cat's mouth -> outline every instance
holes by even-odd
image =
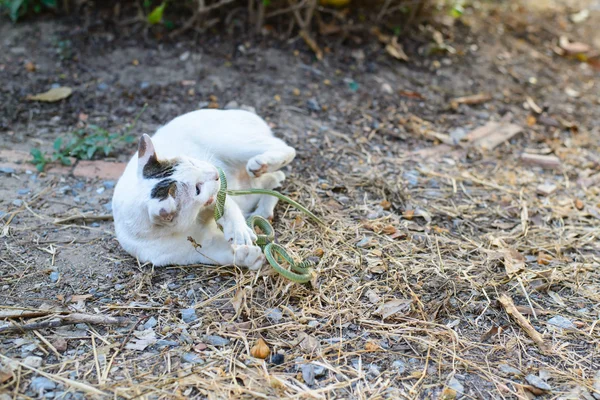
[[[206,202],[204,205],[205,206],[207,206],[211,205],[214,201],[214,196],[211,196]]]

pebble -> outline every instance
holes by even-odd
[[[0,211],[0,219],[4,217],[7,213],[3,211]]]
[[[192,353],[184,353],[182,356],[182,361],[193,364],[200,364],[204,363],[204,360],[196,354]]]
[[[42,359],[41,357],[33,356],[28,356],[23,360],[23,364],[34,368],[38,368],[41,367],[42,363]]]
[[[368,370],[368,375],[370,375],[373,379],[381,374],[381,372],[379,368],[376,364],[370,364]]]
[[[306,101],[307,108],[310,110],[315,111],[321,111],[321,108],[318,102],[315,98],[311,98]]]
[[[216,347],[220,347],[229,344],[230,340],[216,335],[208,335],[204,337],[204,341],[207,343]]]
[[[105,191],[105,187],[101,187],[97,189],[96,188],[96,192],[97,194],[101,194]]]
[[[197,318],[197,316],[195,310],[196,309],[190,308],[186,309],[183,309],[181,312],[182,318],[184,322],[189,323],[194,322]]]
[[[410,170],[412,171],[406,171],[403,173],[403,177],[407,182],[410,188],[418,185],[419,181],[419,172],[415,170]]]
[[[36,392],[36,394],[40,392],[41,391],[51,390],[56,388],[56,383],[49,379],[45,377],[37,377],[33,378],[30,384],[30,389],[31,389]]]
[[[406,370],[406,364],[401,360],[397,360],[392,363],[392,369],[396,370],[399,374],[403,374]]]
[[[276,353],[278,354],[274,354],[269,358],[269,362],[275,365],[279,365],[283,364],[285,360],[285,356],[282,354]]]
[[[154,344],[158,347],[164,347],[168,346],[172,347],[176,347],[180,345],[179,343],[175,341],[169,340],[160,339]]]
[[[103,206],[108,212],[112,212],[112,202],[109,202],[103,205]]]
[[[50,273],[49,278],[52,283],[56,283],[59,279],[60,276],[58,272],[56,271],[54,271]]]
[[[224,107],[224,109],[228,110],[235,109],[239,109],[239,104],[235,101],[229,101]]]
[[[571,320],[568,319],[559,315],[556,316],[548,320],[548,324],[559,327],[565,329],[577,329],[576,327]]]
[[[150,329],[156,327],[158,323],[155,317],[150,317],[143,325],[145,329]]]
[[[464,393],[464,387],[462,383],[457,379],[454,377],[449,380],[447,385],[457,393],[457,398],[460,398]]]
[[[499,364],[498,367],[499,370],[505,374],[509,375],[516,376],[522,375],[522,372],[520,370],[510,366],[506,364]]]
[[[551,391],[552,389],[550,385],[537,376],[532,374],[530,374],[525,377],[526,381],[531,385],[539,389],[546,391]]]
[[[185,61],[189,58],[191,53],[189,52],[191,51],[185,51],[185,52],[181,54],[179,58],[181,61]]]
[[[12,204],[15,206],[20,207],[23,203],[23,201],[19,199],[14,199],[16,200],[13,200]]]
[[[125,285],[121,284],[115,284],[114,287],[115,290],[120,290],[124,289]]]
[[[245,105],[241,105],[240,108],[242,110],[244,110],[252,113],[257,114],[256,109],[252,106]]]
[[[15,173],[15,169],[14,168],[6,167],[0,167],[0,173],[10,174],[14,174]]]
[[[595,375],[594,380],[593,387],[595,392],[592,394],[596,399],[600,400],[600,371],[597,371]]]
[[[303,364],[301,368],[302,376],[305,383],[310,386],[314,385],[315,377],[315,370],[314,365],[310,364]]]
[[[150,87],[150,83],[145,81],[143,82],[141,82],[140,87],[142,89],[148,89],[146,88]]]
[[[280,322],[283,317],[282,311],[280,309],[276,308],[272,308],[267,310],[266,309],[265,316],[268,318],[273,322],[276,323]]]
[[[453,140],[454,144],[458,144],[467,134],[467,130],[461,127],[458,127],[449,132],[451,140]]]
[[[167,286],[169,290],[175,290],[179,288],[180,286],[181,288],[181,284],[175,283],[169,283]]]
[[[103,181],[103,184],[104,188],[109,189],[111,189],[115,187],[115,181],[110,180],[108,181]]]
[[[105,91],[108,90],[109,86],[106,83],[102,82],[97,85],[97,89],[101,91]]]

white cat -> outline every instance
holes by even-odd
[[[274,189],[281,185],[286,176],[279,169],[291,162],[295,156],[295,150],[273,135],[267,124],[255,114],[239,110],[199,110],[180,116],[158,130],[152,139],[145,133],[140,140],[137,154],[131,159],[116,186],[112,202],[116,235],[123,248],[141,262],[150,262],[157,266],[195,264],[237,265],[255,269],[262,265],[264,258],[260,248],[253,244],[256,234],[245,224],[246,217],[255,214],[271,219],[278,199],[263,195],[227,197],[223,216],[218,222],[224,230],[219,229],[213,217],[215,199],[220,183],[216,166],[222,167],[226,175],[229,189],[265,188]],[[186,239],[192,237],[202,247],[197,249]]]

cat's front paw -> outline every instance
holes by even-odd
[[[233,223],[228,223],[224,224],[223,228],[223,232],[226,240],[231,244],[240,246],[242,245],[251,246],[257,238],[256,234],[252,228],[251,228],[242,220],[241,222]]]
[[[241,246],[234,246],[234,264],[238,266],[246,267],[251,270],[257,270],[264,264],[265,258],[261,248],[257,246],[253,245],[249,246],[243,245]]]

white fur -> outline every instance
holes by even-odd
[[[259,195],[227,197],[224,215],[218,222],[224,230],[219,229],[213,217],[215,196],[219,186],[215,165],[223,168],[227,177],[229,189],[261,188],[270,189],[278,188],[286,177],[279,169],[292,161],[295,156],[295,150],[273,135],[267,124],[255,114],[239,110],[199,110],[180,116],[158,130],[151,140],[147,135],[142,136],[140,150],[145,146],[143,157],[138,157],[142,150],[134,155],[116,186],[112,202],[116,234],[123,248],[142,262],[150,262],[157,266],[176,264],[213,264],[224,265],[233,264],[255,269],[262,265],[264,258],[260,249],[251,242],[257,238],[245,222],[246,217],[254,213],[267,218],[272,217],[276,199]],[[159,161],[169,159],[179,163],[169,178],[175,180],[176,194],[163,199],[151,198],[151,193],[156,184],[164,180],[159,178],[144,178],[142,171],[154,153]],[[202,247],[197,249],[186,239],[192,237]],[[196,187],[201,189],[198,195]]]

